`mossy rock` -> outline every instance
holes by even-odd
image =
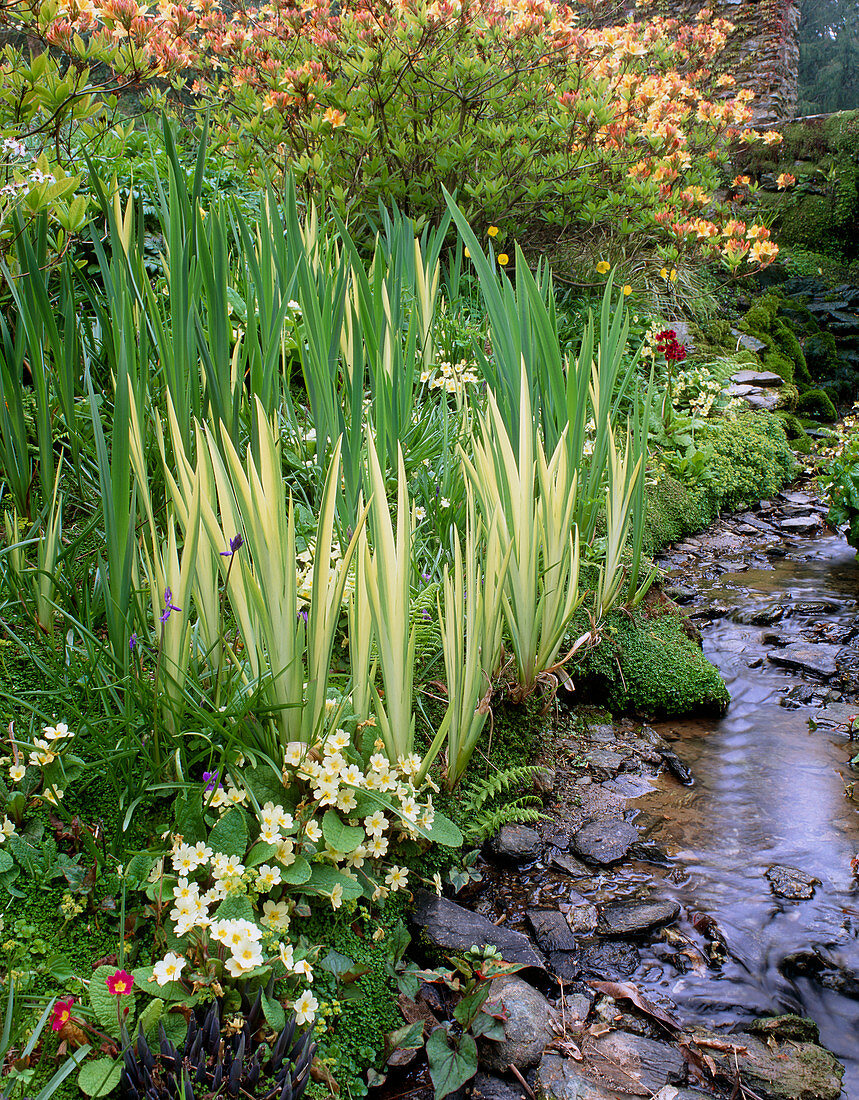
[[[811,379],[815,381],[826,379],[837,373],[841,365],[834,336],[829,332],[820,330],[806,339],[804,347],[805,357]]]
[[[709,495],[705,490],[691,489],[669,475],[661,475],[656,485],[647,487],[644,545],[645,552],[652,555],[664,547],[704,528],[714,519],[716,513]]]
[[[612,712],[633,712],[655,717],[668,717],[703,713],[722,714],[730,702],[729,693],[719,673],[705,657],[689,623],[660,593],[654,592],[647,611],[630,616],[622,611],[608,615],[601,644],[586,654],[571,671],[581,700],[592,699],[608,706]]]
[[[716,421],[706,427],[703,433],[711,452],[708,488],[718,509],[738,509],[771,497],[794,476],[795,460],[783,426],[777,415],[760,412],[745,415],[734,421]]]
[[[826,195],[812,194],[795,194],[781,203],[779,238],[789,245],[798,245],[815,251],[826,252],[839,247],[839,222],[833,199]]]
[[[797,411],[826,423],[834,423],[837,419],[837,412],[833,403],[828,394],[823,389],[810,389],[801,395],[797,403]]]
[[[767,345],[760,357],[763,367],[777,374],[787,383],[810,380],[804,353],[796,335],[778,315],[780,309],[784,308],[785,300],[776,293],[767,293],[757,300],[739,323],[740,331],[762,341]]]

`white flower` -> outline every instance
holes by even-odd
[[[270,928],[277,931],[287,931],[290,924],[290,919],[287,904],[284,902],[275,902],[268,900],[263,903],[263,913],[262,922]]]
[[[231,945],[232,960],[240,965],[242,971],[250,970],[262,964],[263,959],[261,946],[256,940],[246,937],[237,944]],[[236,976],[232,969],[231,972],[232,976]]]
[[[374,858],[381,858],[387,853],[388,847],[388,841],[385,837],[375,836],[370,839],[367,846],[367,850],[370,856]]]
[[[186,964],[186,960],[170,951],[162,960],[154,965],[153,970],[153,978],[160,987],[171,981],[178,980],[182,970]]]
[[[364,824],[366,831],[370,836],[377,837],[381,836],[390,823],[381,810],[377,810],[371,815],[364,818]]]
[[[290,838],[285,838],[277,841],[275,856],[278,862],[285,866],[289,866],[296,862],[296,858],[294,852],[295,844]]]
[[[310,841],[314,843],[318,842],[321,838],[322,834],[320,827],[314,820],[309,820],[304,827],[305,834]]]
[[[257,886],[261,889],[268,889],[281,883],[282,877],[280,868],[274,867],[263,863],[257,870]]]
[[[335,910],[341,907],[343,895],[343,886],[337,882],[332,888],[330,895],[329,895],[332,907]]]
[[[342,782],[350,786],[360,787],[363,779],[363,774],[356,764],[350,764],[340,771],[340,777]]]
[[[309,982],[313,982],[313,971],[309,962],[305,959],[302,959],[294,962],[292,969],[295,974],[304,977]]]
[[[9,772],[10,778],[13,782],[18,783],[24,778],[26,771],[25,766],[18,764],[10,767]]]
[[[315,1017],[315,1013],[318,1007],[318,1001],[309,990],[303,993],[293,1004],[293,1008],[296,1018],[296,1022],[300,1025],[307,1023],[312,1022]]]
[[[294,947],[290,944],[279,944],[279,956],[281,961],[288,971],[292,971],[294,964]]]
[[[408,874],[407,869],[397,866],[393,866],[384,879],[386,883],[393,891],[405,889],[407,886]]]

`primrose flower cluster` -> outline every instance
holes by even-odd
[[[476,364],[467,362],[464,358],[454,363],[443,360],[437,361],[433,368],[424,369],[419,377],[422,384],[427,384],[429,389],[442,389],[449,394],[462,394],[467,385],[478,385],[481,380],[477,372]]]
[[[65,722],[59,722],[54,725],[43,725],[40,736],[28,741],[11,738],[12,756],[0,757],[0,766],[8,768],[8,781],[15,787],[26,788],[27,795],[31,795],[41,783],[43,789],[39,797],[54,805],[64,797],[64,790],[57,785],[57,780],[63,774],[61,760],[63,754],[74,738],[74,734]]]

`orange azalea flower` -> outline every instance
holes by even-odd
[[[751,247],[750,257],[753,262],[758,262],[764,265],[768,264],[777,256],[779,249],[772,241],[756,241]]]
[[[770,231],[767,227],[757,224],[749,228],[746,235],[747,239],[751,241],[766,241],[770,236]]]
[[[332,125],[332,127],[337,128],[343,126],[346,121],[346,113],[334,108],[328,108],[324,113],[324,119]]]
[[[733,188],[747,187],[751,184],[750,176],[740,175],[735,177],[731,184]]]
[[[777,178],[777,185],[779,189],[786,189],[791,187],[795,184],[796,180],[794,176],[788,173],[781,173]]]

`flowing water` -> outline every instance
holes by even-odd
[[[676,899],[684,909],[678,933],[689,942],[685,956],[675,943],[658,943],[647,949],[635,981],[654,997],[673,1000],[681,1017],[707,1026],[734,1025],[764,1013],[795,1012],[815,1019],[823,1042],[845,1063],[844,1100],[859,1100],[859,898],[849,862],[859,851],[859,815],[844,786],[857,777],[846,763],[859,746],[850,746],[843,728],[812,724],[822,713],[812,705],[794,706],[791,697],[826,691],[821,682],[778,667],[768,660],[767,629],[736,620],[780,618],[778,626],[824,639],[849,640],[858,620],[859,563],[842,539],[832,536],[803,541],[772,565],[714,576],[704,565],[694,580],[699,604],[718,603],[727,614],[704,629],[704,650],[726,678],[733,701],[724,719],[660,723],[657,728],[692,769],[697,783],[686,789],[666,774],[632,804],[657,823],[651,835],[670,855],[670,868],[648,869],[655,894]],[[787,900],[774,895],[765,874],[772,864],[787,864],[820,880],[810,900]],[[692,922],[696,913],[713,919],[728,948],[721,968],[706,965],[706,939]],[[641,863],[627,872],[626,889],[632,894],[641,887]]]

